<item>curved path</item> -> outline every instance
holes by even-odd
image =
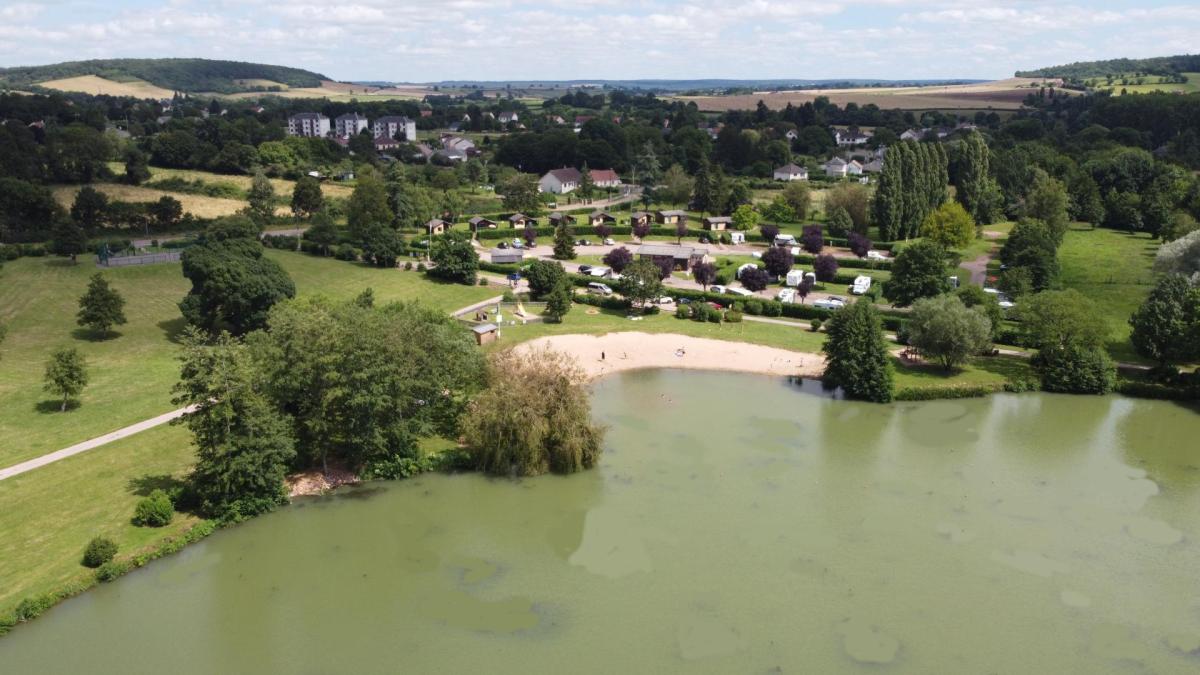
[[[81,453],[126,437],[169,422],[180,417],[193,409],[191,405],[134,424],[109,433],[33,459],[0,470],[0,481]]]

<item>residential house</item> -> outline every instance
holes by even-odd
[[[563,224],[568,224],[566,225],[574,224],[576,221],[575,217],[569,214],[560,212],[555,212],[550,214],[548,219],[551,226],[556,227]]]
[[[566,121],[562,116],[556,115],[551,115],[547,117],[548,122],[558,125],[565,125]]]
[[[508,217],[511,228],[523,228],[527,226],[537,226],[537,220],[520,213],[516,213]]]
[[[519,118],[517,112],[501,112],[497,119],[500,124],[507,124],[517,122]]]
[[[860,131],[857,127],[851,127],[846,130],[835,130],[834,135],[837,145],[841,147],[851,147],[865,144],[870,141],[873,136],[871,132]]]
[[[539,181],[539,191],[555,194],[565,194],[573,191],[578,188],[582,177],[580,171],[574,168],[566,167],[547,172]]]
[[[374,140],[374,146],[377,151],[391,150],[398,149],[402,143],[394,138],[386,137],[376,137]]]
[[[335,135],[340,138],[348,138],[358,134],[368,128],[368,121],[366,117],[355,112],[341,115],[335,118]]]
[[[615,188],[621,186],[621,179],[615,171],[610,169],[594,169],[589,172],[592,180],[595,186],[601,188]]]
[[[774,180],[781,181],[808,180],[808,172],[806,168],[797,165],[793,163],[789,163],[774,170],[773,176]]]
[[[702,218],[702,224],[704,229],[712,231],[721,231],[726,229],[732,225],[732,218],[728,216],[710,216]]]
[[[660,210],[655,213],[655,219],[658,224],[663,225],[673,225],[687,221],[687,212],[680,210]]]
[[[474,142],[464,137],[448,135],[444,135],[441,139],[443,147],[447,149],[456,149],[468,155],[476,154],[476,147]]]
[[[472,230],[487,229],[494,229],[498,226],[496,222],[480,216],[471,217],[468,222]]]
[[[665,244],[643,244],[636,249],[640,259],[649,259],[657,263],[661,260],[670,260],[676,270],[686,271],[695,265],[709,260],[707,250],[703,248]]]
[[[875,158],[863,165],[862,166],[862,171],[870,173],[878,173],[882,171],[883,165],[883,160],[879,158]]]
[[[592,212],[588,217],[589,225],[593,227],[603,224],[615,224],[617,220],[615,216],[603,211]]]
[[[595,118],[594,116],[577,115],[574,119],[574,129],[578,132],[585,123]]]
[[[924,138],[926,129],[908,129],[900,134],[900,140],[919,141]]]
[[[292,136],[313,137],[323,138],[330,135],[330,119],[323,114],[304,112],[289,116],[287,133]]]
[[[409,142],[415,142],[417,137],[416,122],[405,116],[384,116],[375,120],[372,126],[372,130],[374,138],[402,139]]]
[[[433,218],[425,223],[425,228],[428,234],[432,235],[441,234],[450,226],[450,223],[438,218]]]
[[[839,157],[834,157],[822,166],[826,176],[835,177],[846,177],[848,164],[844,159]]]
[[[846,175],[862,175],[863,171],[863,165],[856,160],[852,160],[846,164]]]
[[[648,225],[650,222],[651,214],[643,211],[635,211],[630,214],[630,223],[631,227],[642,225]]]
[[[468,157],[467,152],[456,148],[443,148],[433,152],[431,158],[435,163],[448,164],[467,161]]]
[[[785,137],[789,142],[798,139],[798,132],[794,130],[790,130],[786,132]]]

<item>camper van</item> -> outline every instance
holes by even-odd
[[[742,232],[733,231],[728,233],[730,240],[730,244],[745,244],[745,234]]]
[[[750,297],[755,296],[753,292],[747,289],[739,287],[726,287],[725,293],[738,296],[745,297]]]
[[[796,239],[794,235],[788,234],[777,234],[774,240],[774,245],[784,247],[794,247],[796,244]]]
[[[757,269],[758,265],[751,263],[747,263],[738,267],[735,275],[737,279],[741,279],[742,275],[746,270],[751,269]]]
[[[785,285],[791,287],[799,286],[803,282],[804,274],[803,270],[793,269],[788,272],[785,278]]]
[[[796,291],[791,288],[785,288],[780,290],[777,296],[777,300],[784,303],[795,303]]]
[[[855,295],[864,295],[869,291],[872,281],[871,277],[864,275],[860,275],[855,277],[850,289],[850,292]]]

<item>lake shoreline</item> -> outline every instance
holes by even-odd
[[[594,380],[618,373],[657,368],[734,372],[778,376],[821,377],[825,368],[825,358],[820,354],[795,351],[749,343],[703,338],[670,333],[653,334],[633,331],[599,335],[577,334],[547,336],[516,345],[513,349],[526,353],[547,348],[574,356],[587,378]]]

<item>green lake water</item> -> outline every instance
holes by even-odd
[[[1200,661],[1200,413],[1169,402],[1031,394],[883,406],[832,400],[816,387],[756,376],[653,370],[613,377],[596,385],[594,415],[610,427],[601,467],[583,475],[515,481],[440,475],[351,489],[296,505],[218,534],[182,552],[65,603],[0,640],[0,673],[880,673],[1199,673]]]

